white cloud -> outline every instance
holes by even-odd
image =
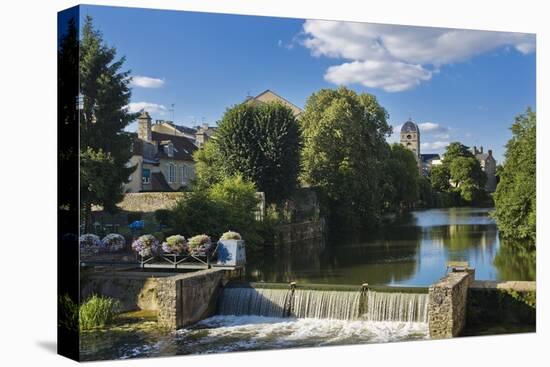
[[[421,81],[430,80],[432,73],[419,65],[408,64],[400,62],[387,62],[368,60],[366,61],[357,61],[329,67],[324,75],[326,80],[335,84],[345,84],[356,83],[361,84],[367,87],[382,89],[391,92],[397,92],[406,90],[418,85]]]
[[[314,57],[324,56],[332,58],[344,59],[349,61],[342,64],[329,67],[325,75],[326,80],[336,84],[358,83],[369,87],[382,89],[389,92],[394,92],[408,90],[423,82],[430,80],[433,74],[438,72],[439,67],[446,64],[465,61],[474,56],[504,46],[510,46],[524,54],[535,52],[535,36],[530,34],[434,28],[314,20],[307,20],[303,26],[304,38],[301,43],[310,50]]]
[[[155,78],[144,76],[136,75],[131,77],[131,82],[129,83],[133,86],[147,88],[158,88],[162,87],[165,83],[164,79]]]
[[[143,110],[148,112],[151,113],[164,114],[168,109],[163,105],[154,103],[146,102],[134,102],[127,105],[129,112],[133,113],[138,112]]]

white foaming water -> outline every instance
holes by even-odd
[[[188,350],[191,353],[214,353],[234,351],[299,347],[312,347],[316,346],[389,342],[409,340],[420,340],[428,338],[427,324],[421,323],[356,321],[331,319],[295,318],[278,318],[258,316],[231,316],[219,315],[204,320],[190,328],[177,331],[178,345],[186,350],[179,350],[184,353]]]

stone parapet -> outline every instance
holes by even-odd
[[[465,324],[468,289],[474,278],[473,269],[468,271],[456,272],[452,272],[447,275],[429,288],[428,320],[430,337],[433,339],[448,338],[458,336],[462,330]]]

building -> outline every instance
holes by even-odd
[[[201,126],[197,126],[195,129],[195,144],[199,147],[203,146],[214,134],[216,131],[217,127],[210,126],[207,124],[202,124]]]
[[[189,127],[180,125],[176,125],[173,121],[161,120],[155,120],[155,122],[152,126],[152,131],[163,134],[177,136],[183,136],[189,139],[194,142],[196,137],[197,130]]]
[[[497,186],[496,173],[496,161],[492,154],[492,150],[488,150],[485,154],[481,145],[479,151],[475,145],[472,149],[472,153],[479,162],[482,169],[485,173],[487,177],[486,187],[485,188],[487,192],[491,193],[495,191]]]
[[[400,142],[403,146],[412,151],[417,161],[420,173],[422,173],[422,166],[420,150],[420,131],[418,125],[410,119],[404,123],[401,129],[400,136]]]
[[[129,182],[125,186],[125,192],[160,191],[173,191],[185,189],[189,187],[194,176],[194,163],[192,155],[198,149],[193,140],[186,136],[186,132],[181,131],[175,127],[168,133],[169,126],[164,122],[156,124],[160,126],[154,131],[150,115],[146,112],[142,112],[138,119],[138,132],[134,139],[132,149],[133,154],[129,163],[130,166],[137,166],[129,178]]]
[[[432,166],[436,165],[441,164],[441,158],[439,154],[420,154],[420,160],[422,167],[422,175],[427,176],[431,170]]]
[[[286,106],[292,110],[296,118],[298,118],[304,112],[301,108],[297,106],[270,90],[267,90],[254,97],[248,96],[244,102],[250,104],[265,103],[278,102]]]

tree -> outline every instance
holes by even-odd
[[[193,156],[195,162],[196,184],[205,188],[209,187],[223,180],[227,175],[225,171],[224,158],[221,154],[219,147],[216,143],[216,139],[209,139],[200,149],[196,150]]]
[[[301,137],[298,124],[292,111],[287,107],[279,103],[264,103],[260,104],[243,104],[235,106],[227,110],[219,124],[215,139],[208,142],[203,151],[197,154],[198,177],[210,184],[217,182],[225,175],[241,175],[246,180],[254,183],[260,191],[264,192],[268,202],[276,203],[288,198],[297,185],[297,179],[300,168],[300,159]]]
[[[115,60],[116,49],[105,45],[101,33],[93,27],[92,18],[87,16],[83,27],[80,45],[80,68],[79,72],[82,106],[80,114],[81,181],[80,185],[81,203],[84,214],[86,230],[90,229],[90,218],[92,204],[102,205],[107,211],[116,211],[116,205],[123,197],[122,187],[135,167],[128,167],[127,163],[131,157],[131,138],[123,129],[138,116],[128,112],[127,107],[131,97],[129,71],[121,71],[125,58]]]
[[[430,174],[430,179],[431,185],[434,190],[438,192],[448,192],[450,188],[450,175],[449,168],[445,165],[436,165],[431,167]]]
[[[450,177],[451,181],[455,187],[455,191],[459,192],[462,199],[468,202],[472,202],[481,198],[487,178],[476,158],[470,157],[458,156],[450,162]]]
[[[386,182],[384,186],[386,188],[385,197],[386,207],[393,209],[399,209],[412,208],[419,199],[419,183],[420,177],[417,162],[412,152],[400,144],[392,144],[389,148],[389,156],[385,162]]]
[[[446,147],[446,151],[443,155],[443,164],[447,165],[449,166],[454,159],[460,157],[474,157],[473,154],[468,147],[464,145],[459,142],[452,142]]]
[[[451,195],[443,195],[444,201],[451,205],[461,204],[465,202],[469,204],[481,201],[486,193],[484,188],[487,177],[483,171],[480,164],[468,147],[459,142],[452,142],[446,148],[441,165],[433,166],[430,175],[430,179],[432,187],[437,192]]]
[[[493,215],[497,223],[500,232],[503,237],[516,240],[525,240],[530,246],[535,246],[536,234],[536,113],[528,108],[525,113],[517,116],[511,130],[513,135],[506,145],[505,161],[500,172],[500,181],[494,194],[495,208]]]
[[[303,174],[301,178],[304,184],[319,187],[327,198],[333,216],[339,216],[348,222],[355,221],[367,225],[377,223],[381,216],[382,204],[382,186],[384,159],[387,154],[387,144],[384,138],[391,133],[391,128],[387,123],[388,114],[384,108],[379,105],[375,97],[364,93],[359,95],[344,87],[335,90],[323,89],[313,94],[308,98],[305,109],[300,120],[304,137],[304,147],[302,153]]]
[[[172,227],[175,232],[190,236],[205,233],[211,235],[216,240],[224,231],[233,230],[239,232],[247,242],[247,245],[255,246],[261,243],[262,239],[258,232],[261,224],[254,219],[258,201],[256,194],[256,188],[254,184],[245,180],[240,176],[227,177],[207,188],[198,186],[185,198],[181,200],[171,212]]]

